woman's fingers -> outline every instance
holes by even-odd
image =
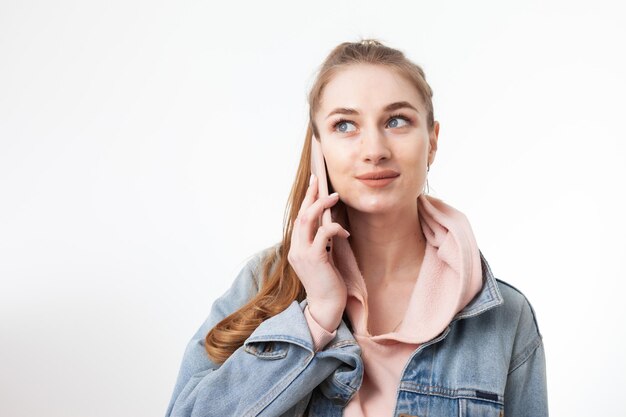
[[[296,247],[303,244],[314,245],[323,243],[324,247],[332,236],[339,235],[347,238],[350,234],[337,223],[332,223],[324,228],[320,227],[319,220],[324,210],[333,207],[339,200],[338,193],[334,193],[326,197],[318,198],[318,190],[319,188],[318,179],[315,175],[311,175],[310,183],[300,208],[296,221],[292,235],[292,247]]]
[[[322,226],[318,229],[317,233],[313,242],[312,246],[317,247],[320,251],[324,251],[328,240],[337,235],[347,239],[350,235],[349,232],[344,229],[340,224],[336,223],[330,223],[332,224]]]
[[[318,199],[299,215],[299,239],[302,239],[302,242],[306,242],[311,243],[316,235],[319,224],[319,219],[324,209],[329,208],[336,204],[339,200],[337,192],[330,195],[330,196]]]

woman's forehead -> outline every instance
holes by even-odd
[[[392,103],[399,102],[409,102],[421,112],[423,108],[421,96],[417,88],[406,78],[393,69],[381,65],[363,64],[354,64],[335,73],[322,92],[319,109],[322,113],[322,117],[326,118],[327,114],[336,108],[351,108],[360,112],[383,111],[385,107]]]

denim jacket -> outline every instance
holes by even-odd
[[[287,309],[263,322],[231,357],[219,366],[208,359],[204,346],[204,339],[209,330],[222,319],[242,306],[258,292],[260,284],[260,263],[267,250],[277,250],[276,245],[256,254],[240,272],[229,290],[214,302],[209,316],[187,345],[175,387],[165,417],[254,416],[341,416],[344,407],[360,387],[363,375],[361,351],[345,320],[341,322],[334,339],[316,353],[303,311],[307,301],[293,302]],[[397,391],[395,417],[427,416],[434,417],[488,417],[539,417],[548,416],[544,347],[533,309],[523,294],[510,285],[494,277],[482,251],[483,288],[470,303],[458,313],[442,333],[415,350],[405,365]]]

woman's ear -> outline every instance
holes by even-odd
[[[428,162],[429,166],[432,165],[436,155],[438,138],[440,125],[438,121],[435,121],[434,124],[433,129],[430,133],[429,138],[429,145]]]

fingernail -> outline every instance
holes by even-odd
[[[309,182],[309,184],[310,186],[313,182],[315,176],[313,175],[315,174],[311,174]]]
[[[331,198],[333,198],[338,197],[338,193],[336,192],[333,193],[328,196]]]

